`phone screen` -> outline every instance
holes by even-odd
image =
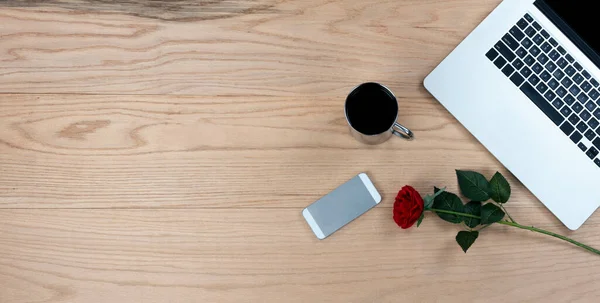
[[[358,217],[375,206],[381,201],[381,197],[366,174],[361,173],[304,209],[303,215],[315,234],[319,239],[323,239]]]

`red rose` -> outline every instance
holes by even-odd
[[[412,186],[404,186],[398,193],[396,197],[393,209],[393,218],[397,225],[404,229],[410,228],[420,217],[424,210],[424,201],[418,192]]]

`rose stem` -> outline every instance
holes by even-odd
[[[506,210],[502,204],[499,204],[499,205],[508,217],[512,223],[516,223],[516,222]]]
[[[563,240],[587,250],[600,256],[600,250],[594,248],[572,239],[562,235],[531,226],[525,226],[517,223],[505,221],[499,221],[497,223],[535,232],[547,235]],[[469,214],[451,211],[435,209],[429,209],[430,211],[438,213],[450,214],[465,217],[477,219],[481,219],[481,217]]]

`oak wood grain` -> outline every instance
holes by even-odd
[[[238,1],[242,7],[269,6],[268,10],[249,11],[230,18],[179,22],[152,18],[161,7],[145,10],[142,1],[75,1],[8,1],[9,7],[0,8],[0,63],[0,92],[61,93],[109,93],[223,95],[233,94],[311,96],[316,94],[343,95],[349,87],[368,80],[379,81],[402,88],[402,95],[420,97],[422,78],[500,2],[496,0],[477,1],[469,0],[444,1],[434,0],[370,1],[338,0],[331,1],[315,0],[287,1],[260,0],[256,1]],[[189,13],[205,10],[202,3],[215,6],[225,2],[197,1]],[[188,19],[186,8],[174,12]],[[170,1],[153,1],[150,3],[170,3]],[[174,1],[188,3],[193,1]]]
[[[461,127],[437,102],[430,98],[400,98],[401,109],[400,120],[415,131],[417,139],[411,143],[395,138],[379,146],[362,145],[350,136],[343,112],[344,97],[303,98],[251,96],[244,97],[51,95],[4,95],[0,98],[0,154],[0,168],[0,208],[29,208],[202,207],[303,207],[358,173],[365,171],[369,173],[386,198],[391,199],[400,186],[409,183],[428,193],[436,185],[457,189],[453,168],[478,169],[490,175],[503,167]],[[515,185],[515,205],[527,207],[537,203],[525,189]],[[511,177],[512,184],[519,183]]]
[[[600,217],[594,215],[579,231],[569,232],[423,88],[421,83],[426,74],[501,1],[371,0],[227,0],[175,1],[0,0],[0,285],[0,302],[504,302],[594,302],[600,294],[600,259],[566,243],[499,225],[486,229],[466,256],[453,240],[458,228],[429,216],[420,228],[402,232],[391,220],[392,199],[400,186],[411,184],[424,193],[439,185],[457,192],[454,168],[473,169],[491,176],[497,169],[507,176],[514,192],[508,206],[514,219],[565,234],[599,248]],[[364,81],[380,81],[397,93],[400,106],[399,120],[416,133],[416,141],[408,142],[395,138],[379,146],[363,146],[349,136],[343,112],[344,97],[352,87]],[[301,217],[301,209],[359,172],[368,172],[384,198],[382,203],[326,240],[318,242]]]
[[[236,209],[168,210],[0,210],[0,286],[0,302],[304,302],[308,301],[329,302],[496,302],[517,301],[540,302],[590,302],[599,295],[600,259],[563,243],[500,226],[488,228],[466,256],[453,241],[457,228],[437,219],[427,218],[418,230],[400,231],[390,218],[390,209],[377,207],[325,241],[319,241],[310,232],[297,209]],[[594,217],[576,237],[600,246],[600,237],[595,230],[600,226],[600,218]],[[530,220],[543,221],[541,214],[532,213]],[[556,224],[540,225],[551,228]]]

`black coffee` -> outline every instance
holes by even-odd
[[[350,125],[356,130],[367,135],[374,135],[382,133],[390,129],[396,120],[398,111],[398,105],[395,97],[384,87],[376,83],[365,83],[356,88],[347,98],[346,103],[346,112]]]

